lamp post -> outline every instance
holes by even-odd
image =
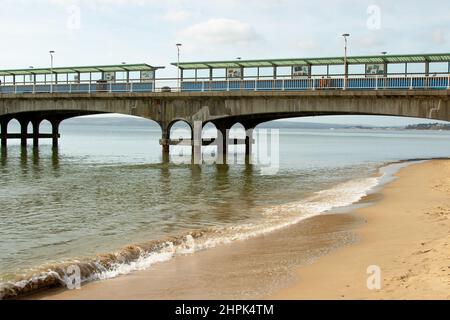
[[[180,73],[180,49],[182,45],[181,43],[177,43],[176,45],[177,49],[177,73],[177,84],[178,90],[182,91],[181,90]]]
[[[384,70],[383,71],[383,77],[387,77],[387,64],[385,60],[383,59]],[[386,51],[382,51],[381,53],[384,57],[387,53]]]
[[[344,37],[344,88],[342,89],[346,90],[347,86],[348,69],[347,60],[347,37],[351,36],[349,35],[351,34],[345,33],[341,35]]]
[[[126,83],[130,82],[127,80],[129,80],[128,77],[129,79],[128,75],[128,71],[124,71],[123,76],[123,80],[127,82]],[[121,64],[125,66],[126,64],[126,62],[121,62]]]
[[[31,74],[30,73],[29,78],[29,79],[31,83],[33,79],[33,75]],[[30,70],[31,69],[35,68],[33,66],[29,66]]]
[[[51,60],[51,74],[50,91],[52,94],[53,90],[53,55],[55,52],[56,51],[53,50],[49,51]]]
[[[239,77],[240,77],[242,81],[243,79],[243,67],[240,65],[239,64],[240,68],[240,73]],[[242,58],[243,57],[236,57],[236,60],[240,61]]]

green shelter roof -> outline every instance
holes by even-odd
[[[275,66],[280,67],[287,66],[310,65],[315,65],[319,66],[328,65],[344,65],[344,57],[317,57],[315,58],[303,58],[281,59],[247,60],[217,61],[191,62],[180,62],[179,65],[180,69],[198,69],[221,68],[238,68],[242,67],[246,68],[257,67],[271,67]],[[450,62],[450,53],[441,53],[437,54],[420,54],[398,55],[385,55],[363,56],[351,56],[347,57],[348,64],[352,64],[393,63],[412,63],[435,62]],[[176,62],[171,65],[178,66]]]
[[[53,67],[53,73],[58,74],[77,73],[102,72],[106,72],[147,71],[152,71],[163,68],[165,67],[156,67],[146,64],[121,64],[117,65],[109,65],[89,66],[67,67]],[[0,70],[0,76],[23,75],[40,75],[51,74],[51,68],[29,68],[27,69],[20,69]]]

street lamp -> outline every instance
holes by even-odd
[[[383,75],[385,77],[387,77],[387,64],[385,60],[383,59],[384,66],[384,70]],[[383,56],[387,54],[387,53],[388,52],[384,51],[380,53],[383,55]]]
[[[124,82],[126,79],[126,83],[128,83],[128,78],[127,73],[128,75],[127,71],[124,71],[123,74],[123,78]],[[126,65],[126,62],[121,62],[122,65]]]
[[[177,49],[177,67],[178,71],[177,76],[178,81],[177,84],[179,90],[181,91],[180,76],[180,49],[182,45],[181,43],[177,43],[176,45]]]
[[[50,91],[52,94],[53,90],[53,55],[55,52],[56,51],[53,50],[49,51],[51,59],[51,76]]]
[[[31,74],[30,73],[29,77],[30,83],[33,79],[33,75]],[[35,68],[33,66],[29,66],[30,70],[31,69]]]
[[[349,35],[351,34],[345,33],[341,35],[344,37],[344,87],[343,89],[345,90],[347,86],[348,69],[347,62],[347,37],[351,36]]]

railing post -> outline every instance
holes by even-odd
[[[227,84],[226,91],[230,91],[229,83],[229,79],[227,79]]]
[[[133,82],[131,82],[130,85],[130,92],[133,92]]]
[[[450,90],[450,74],[448,77],[447,90]]]
[[[413,88],[413,79],[411,75],[410,80],[410,88],[408,89],[412,90]]]
[[[255,86],[254,90],[257,91],[258,89],[258,79],[255,79]]]
[[[378,90],[378,75],[376,75],[375,78],[376,83],[375,86],[375,90]]]
[[[282,91],[286,90],[285,89],[285,79],[282,79]]]
[[[69,92],[72,93],[72,85],[70,82],[69,87]]]
[[[205,87],[205,81],[202,81],[201,84],[201,92],[204,92],[205,90],[204,91]]]
[[[312,89],[315,90],[316,89],[315,86],[315,79],[313,78],[311,78],[312,84]]]
[[[36,92],[36,87],[35,83],[33,83],[33,87],[32,92],[34,95]]]

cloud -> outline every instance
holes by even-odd
[[[382,47],[385,43],[385,41],[379,36],[372,33],[372,34],[367,33],[356,39],[358,40],[357,41],[357,45],[362,48],[368,49],[372,49],[378,47]]]
[[[190,18],[192,15],[190,12],[181,10],[177,10],[179,11],[170,11],[166,13],[163,17],[164,20],[171,22],[182,22]]]
[[[246,45],[261,40],[261,36],[257,33],[251,25],[236,20],[221,18],[219,19],[211,19],[207,21],[193,25],[180,32],[180,36],[199,43],[215,44],[240,45]]]
[[[297,48],[304,51],[312,51],[318,49],[318,46],[316,42],[310,39],[309,40],[305,40],[297,42]]]
[[[156,0],[39,0],[42,2],[47,2],[52,4],[61,5],[86,4],[97,5],[142,5],[151,4],[156,2]]]
[[[444,33],[441,29],[437,29],[432,32],[432,39],[434,43],[438,45],[442,45],[446,43],[446,39]]]

